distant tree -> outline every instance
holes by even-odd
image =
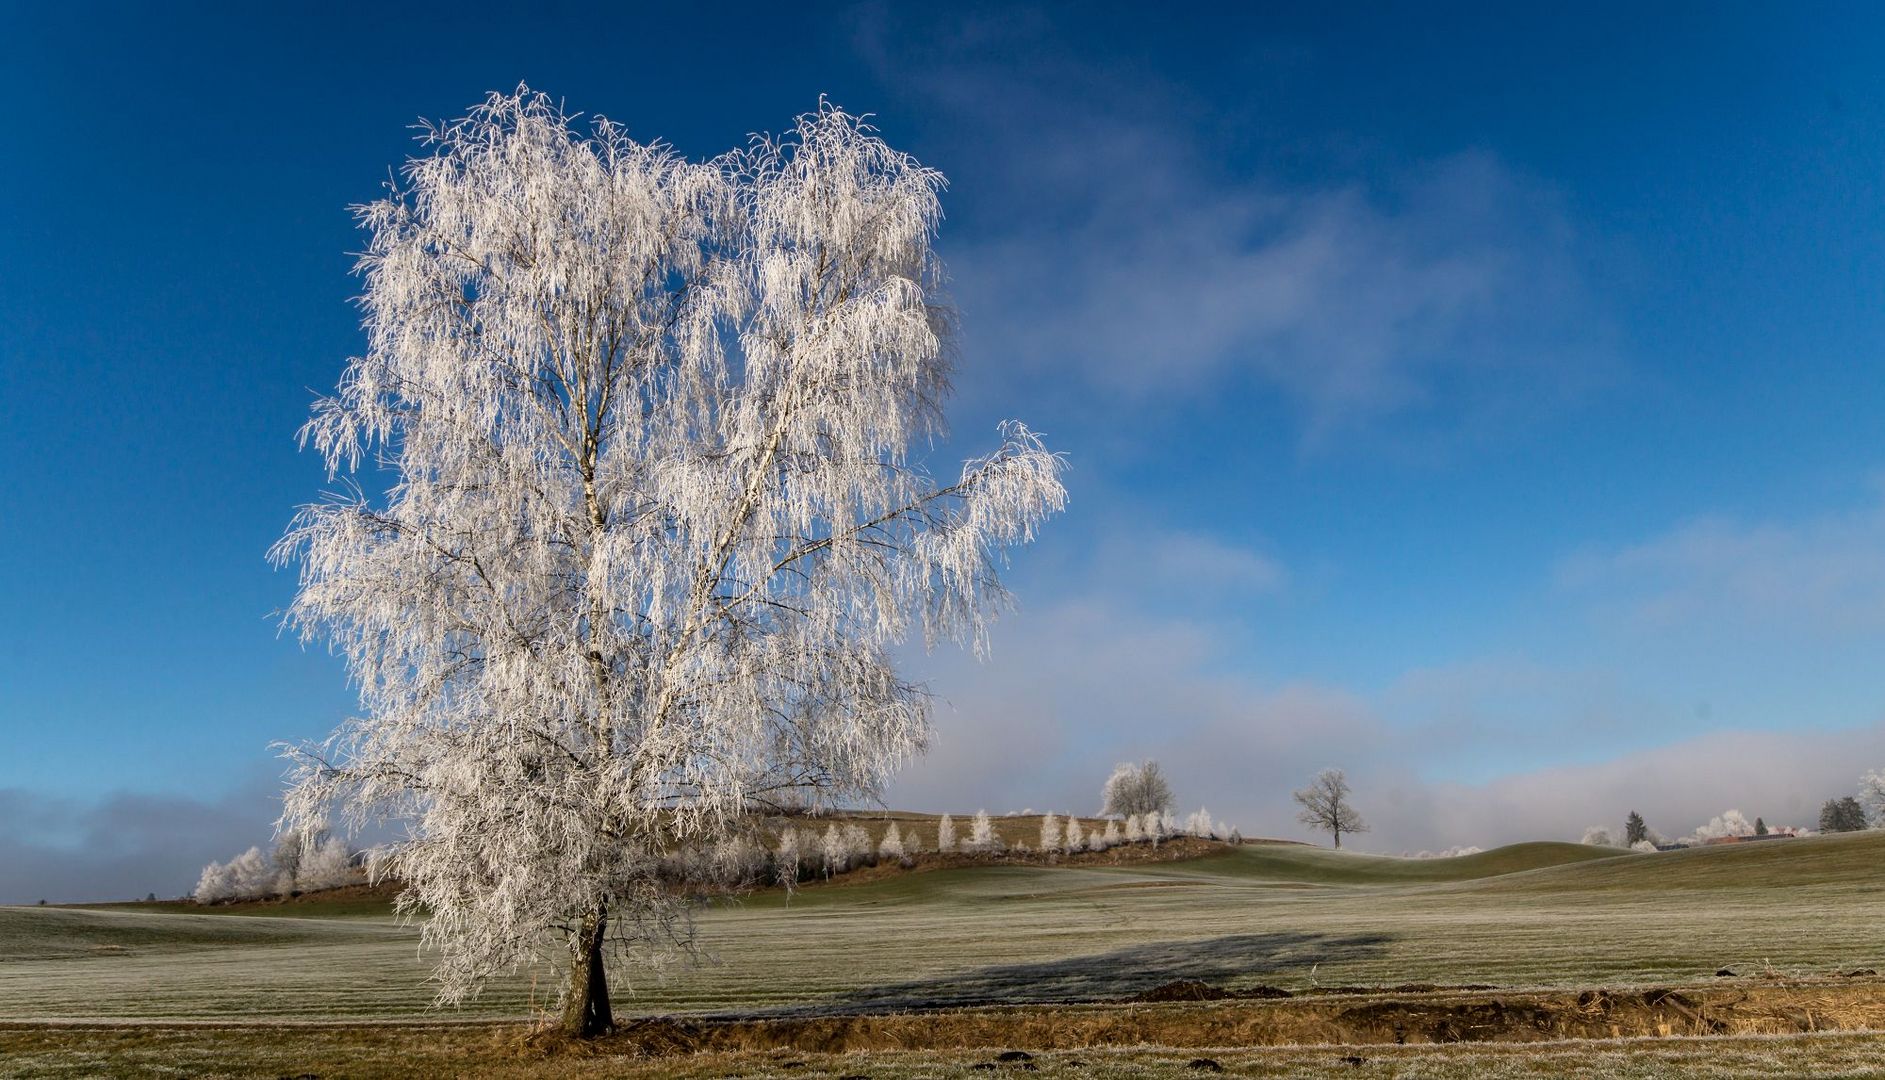
[[[1077,818],[1068,817],[1063,837],[1063,850],[1069,853],[1077,853],[1086,849],[1088,843],[1081,823]]]
[[[1755,827],[1754,835],[1759,836],[1765,836],[1769,835],[1769,830],[1762,817],[1757,816]]]
[[[1648,831],[1645,821],[1639,813],[1632,809],[1626,820],[1624,837],[1626,846],[1632,846],[1648,838]]]
[[[1873,769],[1862,775],[1860,779],[1860,788],[1858,798],[1872,828],[1885,828],[1885,769]]]
[[[1587,828],[1584,832],[1580,842],[1585,845],[1609,847],[1615,846],[1613,838],[1606,827],[1595,825]]]
[[[335,836],[324,836],[310,849],[304,849],[299,859],[295,881],[297,890],[305,892],[334,888],[351,883],[354,879],[353,864],[353,853],[342,838]]]
[[[916,828],[911,827],[904,833],[903,840],[906,853],[911,854],[919,853],[924,850],[920,840],[920,834]]]
[[[1109,848],[1118,846],[1122,841],[1122,835],[1118,819],[1107,819],[1104,828],[1098,835],[1098,850],[1105,850]]]
[[[1826,833],[1863,831],[1868,824],[1864,809],[1854,796],[1846,796],[1828,800],[1823,804],[1819,821],[1819,830]]]
[[[979,810],[971,822],[968,850],[979,852],[988,852],[1000,850],[1002,845],[999,837],[993,828],[992,823],[986,810]]]
[[[153,891],[146,895],[145,902],[148,903],[153,903],[157,899]]]
[[[37,906],[47,906],[48,902],[46,899],[43,898],[37,901]]]
[[[939,853],[950,853],[955,851],[957,847],[956,829],[952,817],[945,813],[941,818],[938,826],[937,849]]]
[[[1351,789],[1341,769],[1329,768],[1319,773],[1308,786],[1293,793],[1293,799],[1304,808],[1298,814],[1298,821],[1316,830],[1331,832],[1336,849],[1340,848],[1342,835],[1367,832],[1370,828],[1348,800]]]
[[[778,884],[788,886],[795,884],[800,879],[801,845],[800,831],[789,826],[781,831],[774,855],[774,877]]]
[[[820,846],[821,871],[826,878],[842,873],[849,869],[848,850],[843,833],[835,822],[828,825]]]
[[[1143,825],[1144,816],[1136,814],[1125,817],[1124,837],[1125,843],[1138,843],[1143,841],[1146,837]]]
[[[1051,812],[1042,816],[1040,830],[1040,851],[1045,852],[1056,852],[1061,849],[1063,841],[1063,829],[1059,818]]]
[[[1127,817],[1165,811],[1174,803],[1172,793],[1156,761],[1148,760],[1141,764],[1123,763],[1117,766],[1104,785],[1102,793],[1103,804],[1101,813],[1108,816]]]
[[[905,847],[901,832],[896,822],[892,821],[889,825],[879,845],[879,857],[887,859],[895,859],[900,860],[905,854]]]

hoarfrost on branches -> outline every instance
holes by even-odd
[[[941,429],[952,333],[933,249],[941,176],[887,145],[860,119],[823,104],[783,136],[698,164],[598,118],[583,131],[551,100],[520,87],[422,135],[430,153],[409,163],[386,197],[361,208],[366,345],[301,433],[342,483],[329,500],[303,508],[272,555],[301,569],[288,626],[339,651],[359,689],[362,711],[322,744],[297,748],[281,828],[303,829],[338,805],[349,828],[384,819],[410,823],[407,838],[378,852],[370,869],[406,882],[399,909],[421,913],[442,1003],[463,1001],[491,976],[545,960],[569,966],[564,1026],[588,1034],[609,1026],[603,947],[655,962],[687,939],[657,872],[664,854],[733,831],[750,808],[875,797],[890,770],[924,746],[930,703],[891,666],[890,649],[913,635],[984,647],[987,622],[1006,600],[996,570],[1063,502],[1062,463],[1022,424],[1005,424],[999,448],[935,483],[909,452]],[[382,495],[361,490],[384,470],[394,478]]]
[[[956,851],[957,847],[956,829],[952,817],[945,813],[941,818],[938,827],[937,850],[941,853],[950,853]]]

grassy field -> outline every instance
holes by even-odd
[[[1421,982],[1526,987],[1644,986],[1709,980],[1718,969],[1809,976],[1885,966],[1885,833],[1643,855],[1617,854],[1566,844],[1528,844],[1452,860],[1390,860],[1298,846],[1253,845],[1186,862],[1107,867],[985,866],[891,875],[875,881],[763,893],[699,913],[699,940],[709,962],[621,987],[620,1013],[742,1013],[891,1010],[953,1004],[1122,998],[1177,979],[1233,988],[1266,985],[1288,989]],[[527,1016],[552,995],[523,977],[500,983],[465,1010],[428,1014],[430,994],[414,931],[369,904],[353,904],[338,918],[159,913],[128,909],[0,909],[0,1020],[309,1019],[492,1018]]]
[[[1616,854],[1576,844],[1522,844],[1459,859],[1389,859],[1283,844],[1248,844],[1197,859],[1126,865],[977,865],[760,894],[700,910],[696,925],[707,963],[618,989],[617,1014],[782,1017],[959,1006],[1113,1001],[1183,979],[1231,990],[1269,986],[1294,991],[1420,983],[1570,990],[1714,984],[1718,968],[1745,976],[1816,978],[1885,967],[1885,832],[1652,854]],[[7,1073],[58,1074],[61,1055],[94,1034],[47,1028],[55,1022],[307,1023],[490,1022],[528,1018],[553,996],[524,975],[501,983],[465,1009],[433,1013],[415,929],[395,923],[382,900],[352,899],[339,904],[199,909],[145,905],[93,908],[0,908],[0,1021],[26,1026],[0,1033]],[[1552,1049],[1560,1064],[1593,1074],[1711,1074],[1674,1062],[1697,1051],[1620,1044]],[[1812,1055],[1818,1074],[1885,1074],[1880,1041],[1822,1038],[1784,1051]],[[120,1033],[127,1071],[156,1045],[190,1055],[259,1038],[250,1033]],[[1238,1071],[1263,1077],[1305,1074],[1315,1054],[1237,1054]],[[1407,1055],[1394,1076],[1454,1076],[1464,1057]],[[282,1037],[317,1056],[367,1039],[293,1028]],[[425,1038],[439,1046],[503,1038],[505,1029],[458,1023]],[[1127,1074],[1189,1062],[1109,1053],[1085,1064]],[[1769,1040],[1712,1040],[1748,1064],[1780,1053]],[[773,1057],[733,1054],[716,1074],[782,1070]],[[1534,1076],[1527,1059],[1494,1056],[1476,1074]],[[883,1054],[868,1074],[909,1075],[913,1060]],[[954,1054],[952,1069],[981,1063],[973,1054]]]

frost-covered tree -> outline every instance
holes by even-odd
[[[878,847],[878,853],[881,858],[899,860],[905,855],[905,848],[903,838],[896,822],[892,821],[889,825]]]
[[[296,890],[306,892],[335,888],[354,882],[353,854],[344,839],[336,836],[327,836],[321,838],[300,856],[295,877]]]
[[[383,849],[372,870],[405,882],[401,911],[423,913],[442,1003],[463,1001],[493,975],[547,960],[567,967],[563,1026],[585,1036],[611,1026],[604,952],[658,959],[687,940],[657,873],[663,854],[731,830],[752,807],[875,796],[890,770],[924,745],[929,699],[891,665],[892,648],[912,635],[984,645],[986,621],[1003,605],[999,560],[1064,504],[1060,462],[1021,424],[1005,425],[1001,447],[935,482],[909,450],[940,430],[952,338],[933,241],[941,176],[887,145],[860,119],[824,105],[787,133],[703,164],[633,140],[605,119],[580,128],[548,98],[519,89],[423,134],[427,148],[385,198],[361,208],[366,346],[303,430],[342,492],[301,512],[272,554],[301,568],[288,625],[340,651],[361,694],[361,713],[324,744],[300,748],[281,826],[300,829],[340,804],[347,826],[401,819],[410,837]]]
[[[1858,799],[1873,828],[1885,828],[1885,769],[1873,769],[1861,775]]]
[[[1607,847],[1621,846],[1616,844],[1608,828],[1600,825],[1593,825],[1584,830],[1580,843],[1585,845]]]
[[[1146,835],[1143,825],[1144,818],[1138,814],[1126,816],[1123,832],[1125,843],[1138,843],[1146,840]]]
[[[1117,846],[1123,841],[1119,823],[1116,819],[1109,818],[1106,822],[1103,831],[1098,834],[1098,850],[1103,850]]]
[[[990,817],[985,810],[978,810],[971,823],[966,849],[977,852],[989,852],[1001,850],[1002,845],[1000,839],[993,827]]]
[[[800,830],[788,826],[781,831],[773,854],[774,879],[777,884],[789,887],[800,880],[803,850]]]
[[[1067,819],[1062,840],[1062,850],[1068,853],[1077,853],[1087,849],[1088,844],[1084,829],[1079,819],[1071,816]]]
[[[1714,839],[1729,837],[1749,836],[1754,834],[1754,827],[1738,809],[1731,809],[1715,817],[1708,823],[1697,828],[1687,839],[1690,844],[1702,844]]]
[[[850,849],[843,832],[836,823],[831,823],[827,828],[823,836],[820,847],[820,872],[827,878],[846,872],[850,867],[849,859]]]
[[[1173,802],[1172,792],[1156,761],[1148,760],[1140,764],[1124,763],[1118,765],[1102,787],[1102,815],[1128,817],[1166,811]]]
[[[915,827],[911,827],[903,833],[903,843],[906,853],[913,855],[922,852],[923,848],[919,832]]]
[[[253,846],[231,860],[227,867],[230,878],[233,898],[250,899],[274,895],[281,876],[268,857],[257,846]]]
[[[1647,853],[1654,853],[1659,850],[1656,844],[1646,837],[1646,838],[1636,841],[1628,845],[1629,849],[1636,852]]]
[[[876,851],[868,831],[859,825],[852,823],[845,826],[843,833],[848,865],[852,868],[876,864]]]
[[[1340,848],[1342,835],[1367,832],[1370,828],[1348,800],[1351,790],[1342,769],[1323,769],[1308,786],[1293,793],[1293,798],[1302,808],[1297,819],[1314,830],[1331,832],[1336,849]]]
[[[938,826],[937,849],[940,853],[950,853],[956,851],[957,847],[956,829],[952,817],[945,813],[941,818]]]
[[[193,899],[199,904],[212,904],[233,896],[232,877],[227,866],[220,862],[213,861],[204,867],[192,895]]]
[[[1042,816],[1039,839],[1041,852],[1048,853],[1060,851],[1063,845],[1063,830],[1060,820],[1056,815],[1049,813]]]

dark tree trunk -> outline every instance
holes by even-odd
[[[562,1018],[562,1030],[575,1038],[591,1038],[614,1031],[613,1019],[604,965],[603,945],[607,914],[597,911],[586,917],[571,943],[572,958],[569,987]]]

